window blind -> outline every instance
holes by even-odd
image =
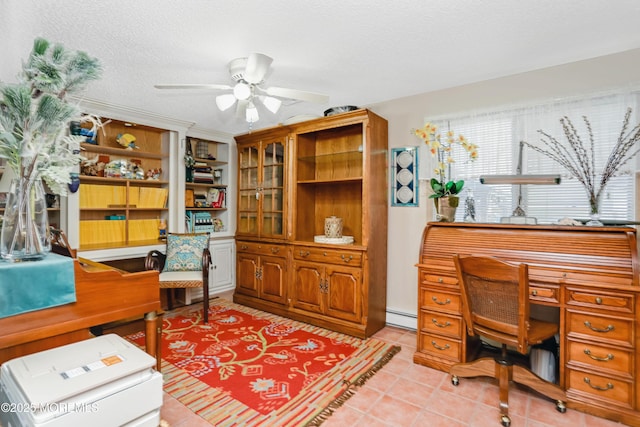
[[[559,119],[566,116],[570,120],[588,150],[590,146],[589,134],[582,116],[587,116],[593,132],[595,168],[599,183],[599,175],[620,135],[626,111],[630,106],[633,110],[628,131],[640,120],[638,108],[640,92],[634,92],[592,95],[529,106],[522,106],[495,111],[461,115],[434,122],[444,134],[448,128],[466,137],[469,141],[478,145],[479,158],[471,163],[463,149],[454,150],[453,156],[456,161],[452,166],[451,177],[456,180],[465,179],[465,185],[456,217],[456,221],[463,221],[465,212],[464,205],[465,198],[474,198],[477,222],[500,222],[500,218],[511,216],[518,202],[518,185],[484,185],[479,182],[480,175],[516,174],[520,141],[525,141],[546,150],[538,129],[551,135],[563,144],[568,143]],[[561,185],[521,185],[521,206],[528,216],[536,218],[538,223],[554,223],[563,218],[589,219],[589,204],[584,186],[563,167],[544,155],[525,146],[523,151],[522,174],[561,174]],[[618,175],[609,180],[601,197],[601,218],[613,220],[632,220],[634,216],[634,173],[639,162],[635,159],[623,167]]]

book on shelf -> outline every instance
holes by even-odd
[[[187,232],[214,232],[214,221],[209,212],[200,212],[186,211],[185,225]]]

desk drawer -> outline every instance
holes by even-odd
[[[624,319],[598,315],[591,313],[574,312],[568,309],[567,314],[567,330],[569,335],[574,336],[581,336],[598,340],[601,343],[605,342],[620,341],[633,347],[633,332],[634,330],[633,319]]]
[[[587,395],[604,403],[609,403],[619,405],[628,408],[632,408],[632,383],[600,375],[590,372],[586,372],[570,369],[568,377],[567,394],[570,395],[572,391],[578,393],[582,396]]]
[[[420,290],[420,296],[419,303],[423,309],[432,309],[438,311],[444,311],[459,315],[461,307],[461,299],[459,294],[442,291],[423,287]]]
[[[336,250],[321,248],[299,246],[295,246],[293,255],[295,259],[306,260],[316,262],[337,264],[358,267],[362,267],[362,252],[358,251],[340,250]]]
[[[460,353],[461,344],[459,340],[452,339],[430,334],[420,333],[420,342],[419,351],[424,353],[451,360],[455,362],[461,362]]]
[[[543,302],[550,303],[559,304],[560,300],[558,287],[549,287],[531,283],[529,287],[529,291],[530,301],[535,302]]]
[[[437,272],[431,271],[424,269],[419,270],[420,279],[420,283],[423,284],[431,283],[431,284],[451,286],[457,286],[458,282],[456,277],[440,274]]]
[[[628,376],[631,380],[633,371],[632,360],[633,360],[631,352],[611,346],[604,346],[568,340],[568,364],[579,364],[591,372],[596,371],[612,371],[621,376]]]
[[[619,312],[630,313],[634,313],[634,295],[622,293],[610,294],[604,292],[579,290],[569,288],[567,291],[567,305],[588,307],[603,310],[607,310]]]
[[[462,319],[458,316],[449,315],[437,312],[422,310],[420,318],[421,323],[420,328],[423,332],[434,334],[438,334],[450,336],[454,338],[460,339],[463,333],[462,326]]]

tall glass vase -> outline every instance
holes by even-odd
[[[600,193],[597,195],[591,194],[589,195],[590,213],[590,220],[585,224],[588,226],[601,226],[605,225],[600,221]]]
[[[11,184],[10,190],[8,194],[0,236],[0,257],[12,261],[36,260],[44,258],[51,248],[46,200],[46,196],[41,179],[28,180],[24,179],[13,179]]]

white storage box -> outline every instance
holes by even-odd
[[[32,426],[61,427],[85,426],[94,427],[133,426],[158,427],[160,420],[160,408],[162,404],[162,375],[154,369],[156,360],[133,344],[114,334],[110,334],[10,360],[0,366],[0,422],[3,427]]]

